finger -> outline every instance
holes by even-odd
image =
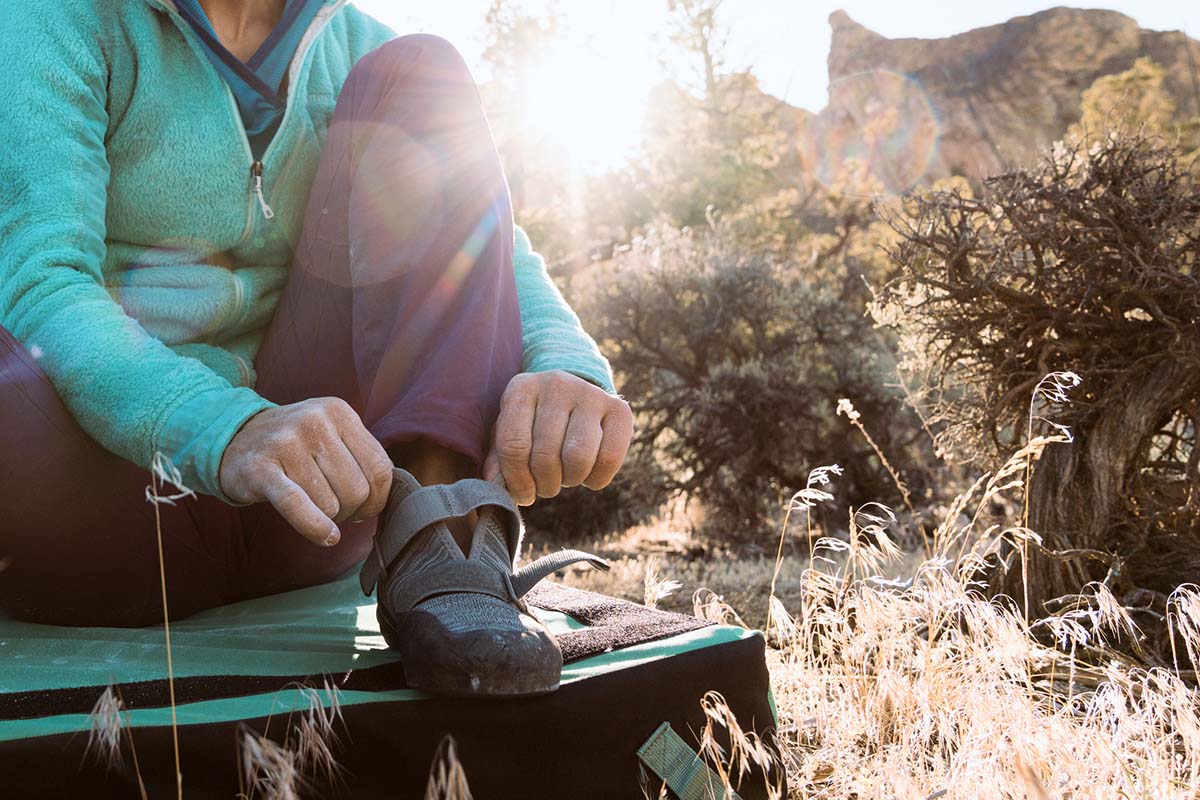
[[[383,509],[389,496],[393,475],[393,464],[382,444],[361,424],[351,427],[342,433],[343,441],[357,463],[368,484],[368,496],[350,518],[356,520],[370,519],[378,515]]]
[[[284,463],[284,473],[305,492],[313,503],[332,521],[339,513],[340,501],[313,457],[305,455],[300,457],[293,463]]]
[[[588,478],[594,468],[603,437],[602,418],[601,414],[597,409],[579,406],[572,412],[563,443],[561,454],[562,472],[562,485],[566,487],[578,486]]]
[[[536,395],[522,393],[510,396],[506,395],[495,427],[496,453],[500,469],[510,493],[519,505],[530,505],[536,498],[536,486],[530,467],[530,457],[533,439],[533,425],[536,408]]]
[[[530,460],[530,466],[536,486],[537,495],[544,498],[555,497],[563,485],[562,451],[570,418],[571,410],[543,395],[536,409]]]
[[[594,490],[602,489],[610,483],[623,463],[629,448],[633,433],[633,423],[632,414],[626,405],[607,413],[602,420],[603,436],[592,471],[584,482],[585,486]]]
[[[341,522],[359,514],[359,510],[370,495],[371,487],[358,461],[341,439],[335,439],[324,444],[314,456],[316,464],[336,498],[337,511],[333,518],[335,522]]]
[[[319,545],[330,546],[340,541],[340,532],[334,522],[316,506],[303,488],[289,478],[281,469],[264,486],[264,496],[287,522],[304,537]]]

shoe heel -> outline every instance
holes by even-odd
[[[379,624],[381,634],[389,646],[394,650],[399,648],[400,642],[400,638],[395,628],[388,619],[381,606],[377,607],[377,620]]]

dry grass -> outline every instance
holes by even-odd
[[[334,785],[341,777],[335,754],[341,742],[336,728],[344,723],[341,712],[340,693],[335,684],[326,679],[321,690],[306,685],[298,687],[308,702],[306,709],[288,715],[284,722],[286,730],[282,744],[270,737],[271,718],[262,734],[244,725],[239,730],[240,790],[237,797],[243,800],[297,800],[302,796],[313,796],[320,788]]]
[[[95,703],[89,715],[91,725],[84,757],[93,757],[110,770],[124,771],[128,766],[125,760],[123,746],[127,742],[132,762],[132,771],[137,780],[140,800],[147,800],[148,795],[141,772],[136,749],[128,722],[128,712],[119,692],[112,686],[108,686]]]
[[[1091,586],[1054,617],[1027,621],[1011,602],[984,598],[980,579],[1007,541],[1016,554],[1038,537],[1021,525],[1022,496],[1029,465],[1046,447],[1063,445],[1063,436],[1035,438],[1002,470],[979,481],[946,512],[926,554],[906,554],[893,545],[890,516],[877,508],[852,514],[848,533],[813,540],[814,556],[809,562],[806,534],[785,536],[774,601],[770,590],[777,562],[768,556],[697,558],[678,531],[648,528],[598,543],[615,559],[611,573],[575,572],[565,578],[570,584],[639,601],[664,579],[680,581],[683,591],[654,599],[665,607],[735,624],[765,625],[770,608],[770,663],[791,798],[1200,798],[1200,698],[1187,670],[1200,652],[1200,588],[1183,588],[1171,598],[1171,623],[1180,643],[1174,668],[1146,670],[1107,644],[1136,638],[1136,626],[1103,583]],[[984,516],[999,501],[1014,512],[1010,528]],[[723,755],[724,771],[738,770],[736,749]],[[713,720],[720,705],[705,704]],[[674,542],[674,556],[661,545]]]
[[[465,771],[459,760],[455,740],[450,736],[446,736],[440,744],[431,764],[424,800],[473,800]]]

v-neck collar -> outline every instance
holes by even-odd
[[[298,17],[306,11],[307,4],[302,0],[286,0],[284,10],[279,21],[251,57],[245,63],[247,67],[256,72],[265,59],[269,56],[296,24]],[[321,2],[313,3],[313,15],[319,9]]]
[[[174,4],[180,16],[192,29],[200,39],[208,55],[217,60],[229,71],[233,73],[275,106],[281,108],[284,102],[277,89],[267,85],[251,67],[232,53],[221,43],[208,19],[196,0],[175,0]],[[274,36],[281,28],[278,24],[268,37]],[[261,45],[255,56],[263,50]],[[292,7],[296,3],[289,3],[287,7]]]
[[[231,91],[253,156],[260,161],[284,116],[290,87],[285,87],[285,80],[294,61],[303,58],[310,31],[321,20],[324,9],[341,7],[342,3],[328,0],[288,0],[280,20],[260,45],[248,62],[244,62],[223,45],[198,0],[167,0],[178,23],[192,34],[199,49],[216,70]]]
[[[287,0],[280,19],[249,59],[243,61],[226,48],[219,38],[198,0],[174,0],[179,13],[199,36],[210,57],[216,60],[234,77],[277,107],[283,105],[285,92],[279,91],[287,68],[304,33],[324,4],[324,0]]]
[[[283,127],[286,118],[287,100],[296,91],[297,79],[301,74],[301,70],[316,37],[338,11],[349,4],[350,0],[321,0],[315,18],[307,25],[289,65],[285,91],[271,92],[278,101],[278,126]],[[194,27],[184,19],[175,0],[143,0],[147,5],[171,19],[191,46],[197,57],[207,62],[226,86],[235,117],[241,116],[241,109],[234,89],[223,73],[224,64],[211,56],[210,51]],[[267,136],[252,137],[243,118],[238,120],[246,144],[247,154],[254,160],[265,159],[268,149]],[[259,95],[264,104],[268,102],[266,95]]]

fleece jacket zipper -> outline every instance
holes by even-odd
[[[261,160],[255,160],[250,167],[254,192],[263,217],[267,220],[272,220],[276,214],[266,200],[264,184],[264,162],[271,152],[279,138],[278,134],[284,130],[294,107],[299,75],[318,35],[333,16],[349,0],[339,0],[320,9],[315,16],[298,44],[288,71],[288,84],[285,109],[276,134],[268,145]],[[241,131],[249,150],[249,142],[242,124]]]
[[[265,219],[270,220],[274,218],[275,214],[271,207],[266,201],[263,190],[263,164],[261,160],[256,160],[252,163],[250,171],[254,189],[262,214]]]
[[[222,79],[245,151],[250,161],[250,189],[252,194],[247,207],[246,223],[238,247],[252,237],[254,226],[254,213],[256,205],[264,220],[272,220],[276,214],[266,199],[265,172],[264,164],[286,126],[294,104],[298,76],[317,36],[333,16],[349,0],[337,0],[318,11],[298,45],[289,67],[286,106],[276,134],[268,146],[261,159],[255,159],[232,91]],[[194,40],[194,34],[181,18],[172,0],[150,0],[163,8],[200,58],[208,64],[208,59]]]

